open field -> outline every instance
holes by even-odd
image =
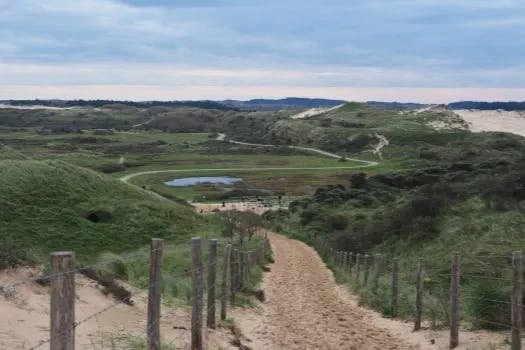
[[[255,147],[247,145],[232,145],[223,151],[215,149],[215,143],[206,144],[210,139],[209,133],[167,133],[151,131],[115,132],[108,135],[98,135],[93,131],[87,130],[79,134],[41,134],[32,128],[21,131],[11,131],[3,130],[0,134],[0,141],[4,151],[3,158],[43,160],[47,159],[60,160],[122,178],[132,175],[130,182],[168,196],[189,199],[204,195],[209,192],[221,192],[222,188],[212,188],[205,186],[174,189],[162,184],[175,177],[196,176],[207,174],[220,175],[241,174],[244,180],[237,188],[261,190],[276,193],[287,192],[293,195],[302,195],[312,193],[319,184],[333,181],[337,183],[344,182],[344,177],[358,169],[362,163],[349,160],[342,162],[323,155],[301,150],[291,150],[281,154],[266,148],[261,152]],[[157,171],[165,171],[158,174],[146,174]],[[133,176],[145,171],[145,175]]]

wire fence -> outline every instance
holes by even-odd
[[[460,324],[509,331],[509,343],[512,350],[521,349],[521,334],[523,330],[523,256],[521,250],[505,255],[487,254],[468,259],[463,263],[466,273],[462,272],[461,255],[456,252],[452,254],[449,267],[426,266],[424,257],[407,266],[406,258],[400,265],[400,259],[393,257],[388,262],[382,254],[358,253],[336,250],[331,247],[325,242],[319,240],[315,242],[314,246],[320,254],[342,278],[350,283],[352,289],[364,297],[370,305],[378,307],[386,314],[393,318],[398,317],[402,305],[404,317],[411,313],[414,323],[414,330],[421,330],[425,317],[433,323],[441,317],[441,326],[450,328],[449,347],[454,348],[459,345]],[[487,273],[481,274],[469,271],[483,271]]]
[[[249,251],[245,246],[238,246],[229,241],[210,240],[208,246],[208,261],[204,263],[202,248],[200,238],[192,238],[191,243],[191,269],[180,273],[163,273],[163,261],[169,257],[164,257],[164,242],[159,239],[152,239],[151,249],[147,251],[123,256],[87,266],[75,266],[74,252],[56,252],[51,254],[51,272],[47,275],[29,278],[15,283],[0,285],[0,293],[15,293],[18,287],[29,283],[42,282],[49,284],[50,294],[50,318],[49,337],[41,340],[29,347],[30,350],[41,349],[48,344],[50,349],[73,349],[75,345],[75,331],[84,324],[121,305],[132,303],[133,299],[141,295],[147,295],[147,322],[143,335],[146,339],[148,349],[161,349],[160,321],[170,312],[163,314],[162,291],[167,285],[165,277],[172,281],[190,276],[192,285],[191,302],[192,306],[191,323],[187,329],[191,332],[190,342],[192,349],[204,349],[202,331],[204,327],[215,328],[217,313],[222,321],[227,318],[227,309],[236,303],[236,294],[247,289],[253,268],[267,264],[270,253],[270,246],[268,237],[259,235],[256,239],[262,241]],[[118,298],[111,304],[79,320],[75,319],[75,275],[120,261],[126,261],[149,256],[149,282],[145,289],[132,293],[128,293]],[[189,334],[182,332],[178,336],[168,341],[167,346],[171,346]],[[216,312],[216,300],[220,300],[220,314]],[[218,254],[218,247],[222,248],[221,254]],[[205,313],[208,321],[203,323]],[[203,293],[207,290],[207,296]]]

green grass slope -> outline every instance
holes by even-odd
[[[103,174],[58,161],[2,160],[0,164],[0,253],[6,265],[29,260],[43,261],[49,252],[56,250],[74,250],[80,259],[87,259],[105,251],[119,253],[136,249],[148,243],[151,237],[174,239],[194,232],[198,227],[197,216],[191,208],[158,199],[136,187],[130,186]],[[97,223],[86,219],[89,214],[98,211],[107,212],[111,216]]]
[[[496,328],[511,321],[507,303],[511,284],[510,253],[525,247],[525,139],[516,135],[500,133],[475,133],[463,132],[463,138],[449,138],[447,142],[422,142],[416,139],[409,144],[413,149],[410,158],[419,168],[412,170],[402,170],[374,175],[357,174],[350,176],[346,185],[329,185],[318,188],[312,197],[292,202],[289,211],[266,214],[274,221],[276,229],[310,243],[317,241],[326,242],[335,249],[370,254],[382,253],[389,262],[394,256],[401,260],[399,315],[410,319],[414,313],[414,288],[416,265],[419,257],[425,257],[427,269],[425,317],[437,324],[447,324],[450,261],[452,252],[459,251],[462,257],[462,319],[477,327]],[[389,275],[385,274],[378,294],[371,293],[361,281],[352,285],[369,304],[383,311],[387,316],[390,312]],[[348,278],[348,272],[334,269],[343,281]],[[434,139],[443,135],[436,130]]]

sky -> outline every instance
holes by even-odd
[[[332,98],[363,101],[370,100],[441,103],[460,100],[525,100],[525,0],[189,0],[0,0],[0,99],[44,98],[83,99],[100,98],[142,100],[158,100],[278,98],[291,96]]]

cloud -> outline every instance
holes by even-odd
[[[221,86],[233,88],[251,86],[273,87],[278,90],[285,86],[321,88],[362,87],[392,87],[521,88],[525,86],[522,61],[525,54],[525,5],[522,1],[451,0],[378,0],[364,1],[330,0],[322,1],[300,0],[128,0],[124,1],[104,0],[28,0],[10,1],[0,0],[3,10],[0,23],[0,73],[2,85],[63,86],[126,86]]]

